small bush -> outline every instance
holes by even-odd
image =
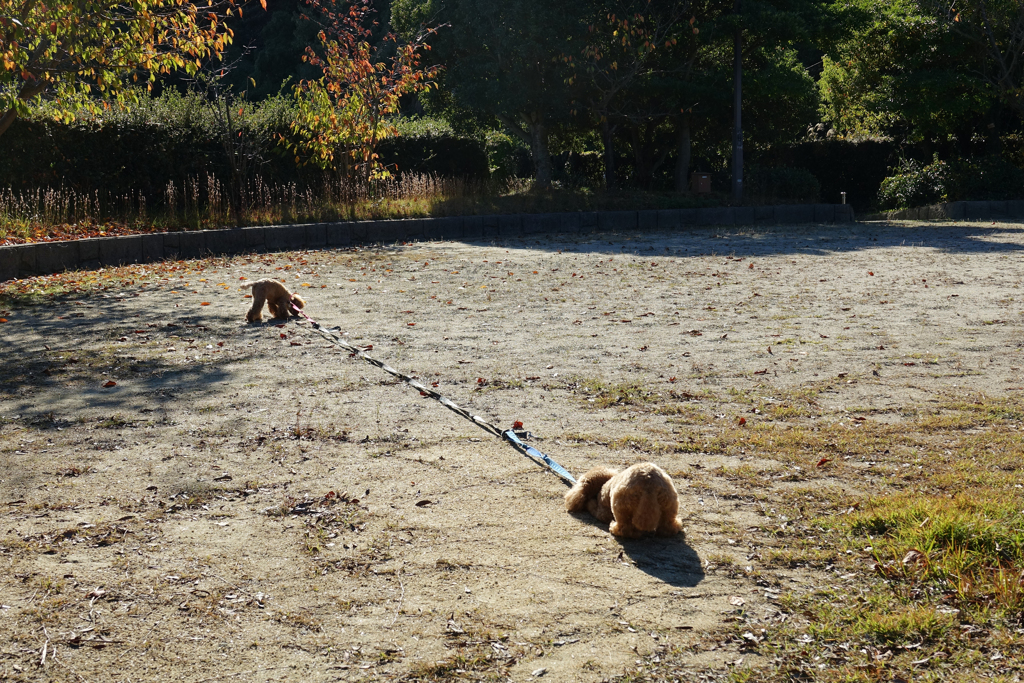
[[[803,168],[775,167],[766,168],[752,167],[748,172],[745,184],[745,194],[751,201],[761,204],[802,203],[813,203],[819,200],[820,183],[811,172]]]
[[[937,203],[947,201],[948,188],[951,178],[951,171],[948,164],[936,158],[931,164],[925,165],[913,160],[905,160],[901,162],[898,172],[882,181],[878,194],[880,209],[900,209]]]

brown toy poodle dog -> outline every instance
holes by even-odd
[[[299,315],[292,307],[292,304],[301,309],[305,306],[304,300],[296,294],[291,293],[281,282],[273,279],[262,279],[251,284],[253,304],[246,315],[246,321],[251,322],[262,322],[262,310],[265,302],[273,318],[286,318]]]
[[[682,525],[677,517],[678,507],[678,496],[671,479],[660,467],[651,463],[639,463],[619,472],[606,467],[596,467],[589,470],[565,496],[566,511],[572,512],[587,511],[601,522],[610,522],[609,531],[616,536],[635,538],[648,533],[654,533],[659,536],[672,536],[681,531]]]

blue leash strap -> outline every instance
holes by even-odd
[[[576,485],[576,479],[560,465],[548,456],[537,449],[521,441],[515,433],[511,430],[505,430],[502,435],[514,448],[537,462],[544,465],[571,486]]]

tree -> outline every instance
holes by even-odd
[[[743,97],[745,136],[755,154],[766,148],[791,141],[814,118],[817,100],[813,81],[795,56],[798,42],[825,42],[836,21],[842,18],[819,2],[799,0],[744,0],[744,14],[736,16],[732,0],[694,0],[688,3],[662,3],[646,8],[644,25],[651,28],[665,22],[670,30],[645,57],[642,70],[616,93],[608,112],[622,132],[621,140],[631,151],[636,185],[650,187],[659,168],[674,152],[676,160],[674,187],[678,192],[687,188],[693,140],[709,155],[723,159],[731,148],[734,107],[732,89],[735,28],[742,28],[743,62],[746,73]],[[659,21],[673,11],[687,20]]]
[[[593,0],[587,7],[587,29],[579,55],[568,54],[564,58],[574,70],[570,78],[591,116],[597,119],[604,148],[605,182],[606,190],[616,187],[614,135],[619,126],[628,128],[628,138],[641,184],[650,185],[655,171],[664,162],[668,149],[658,149],[656,140],[662,136],[665,121],[685,112],[693,94],[686,89],[697,54],[695,37],[699,32],[689,14],[690,0],[654,3],[650,0]]]
[[[869,0],[865,5],[872,18],[866,26],[823,58],[823,71],[820,83],[823,117],[842,133],[858,135],[889,135],[913,143],[941,141],[956,137],[969,142],[979,122],[995,104],[996,92],[983,76],[987,69],[985,57],[948,24],[920,11],[922,6],[912,0]]]
[[[499,122],[531,148],[537,186],[546,187],[553,181],[549,141],[552,128],[569,120],[571,96],[566,86],[570,71],[561,56],[569,53],[572,38],[581,34],[583,26],[575,3],[535,0],[395,0],[392,6],[392,23],[407,36],[421,30],[423,26],[445,24],[446,28],[439,32],[434,45],[437,59],[446,66],[441,82],[446,105]]]
[[[373,24],[370,3],[347,3],[342,0],[308,0],[308,4],[325,24],[319,35],[320,51],[307,47],[306,61],[323,71],[323,78],[303,81],[295,88],[297,111],[292,127],[300,141],[291,145],[292,149],[323,168],[335,168],[343,178],[355,173],[365,180],[387,177],[390,173],[380,162],[375,151],[379,141],[398,134],[393,118],[399,111],[402,97],[427,89],[437,74],[437,68],[421,68],[421,52],[430,49],[425,40],[435,32],[427,28],[407,43],[400,43],[395,33],[387,33],[375,44],[369,43]]]
[[[194,75],[204,59],[221,54],[231,39],[231,30],[222,22],[225,18],[241,12],[233,0],[213,0],[206,7],[174,0],[5,0],[0,6],[0,100],[0,134],[6,131],[17,117],[26,114],[29,100],[42,95],[55,95],[58,105],[57,112],[69,120],[77,108],[88,105],[87,96],[99,93],[123,97],[126,77],[136,80],[141,76],[153,79],[158,75],[181,69]]]
[[[949,30],[966,41],[980,58],[981,66],[973,72],[996,90],[1004,104],[1024,121],[1024,3],[1019,0],[955,0],[951,2],[932,0],[919,0],[922,10],[942,19]]]

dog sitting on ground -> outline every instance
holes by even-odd
[[[263,279],[252,283],[250,286],[252,290],[252,305],[246,315],[247,322],[261,322],[264,303],[266,303],[273,318],[286,318],[299,315],[292,307],[304,308],[305,304],[304,300],[296,294],[291,293],[281,282],[273,279]]]
[[[659,536],[673,536],[683,529],[678,517],[678,496],[671,479],[661,468],[652,463],[639,463],[620,472],[603,466],[593,468],[583,475],[565,496],[565,507],[568,512],[587,511],[598,520],[606,523],[610,522],[609,531],[616,536],[635,538],[651,532]]]

